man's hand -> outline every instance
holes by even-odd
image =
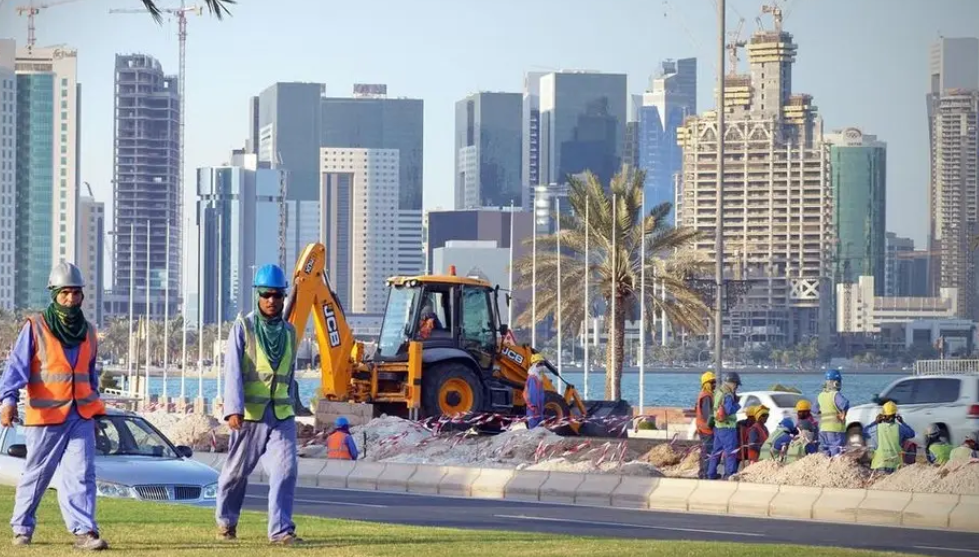
[[[229,428],[236,431],[240,430],[242,423],[242,415],[230,415],[227,421]]]
[[[14,420],[16,420],[18,416],[17,409],[15,405],[4,405],[0,414],[0,424],[4,427],[9,427],[13,425]]]

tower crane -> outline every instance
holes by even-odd
[[[741,35],[745,21],[745,18],[740,18],[740,20],[736,30],[728,35],[730,42],[725,46],[729,52],[729,75],[733,76],[737,74],[739,58],[738,50],[747,44],[746,40],[741,39]]]
[[[39,14],[41,10],[60,5],[78,1],[76,0],[54,0],[42,3],[36,3],[32,0],[26,5],[19,6],[15,8],[18,15],[26,15],[28,19],[28,33],[27,44],[28,52],[32,51],[36,43],[36,34],[35,17]]]
[[[777,1],[773,0],[771,4],[762,6],[762,13],[768,13],[772,14],[776,33],[782,33],[783,12],[782,9]]]

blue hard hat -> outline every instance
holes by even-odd
[[[828,381],[842,381],[842,376],[839,370],[834,369],[832,370],[828,370],[825,375],[825,379]]]
[[[339,428],[348,427],[349,427],[349,422],[347,418],[343,416],[341,416],[336,419],[335,423],[335,427]]]
[[[289,287],[283,271],[279,266],[272,264],[266,264],[259,268],[255,275],[254,279],[253,286],[257,288],[263,287],[268,288],[285,289]]]

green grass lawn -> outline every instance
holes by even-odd
[[[214,539],[215,528],[212,510],[178,506],[100,499],[98,509],[100,527],[112,550],[130,555],[151,555],[187,557],[210,557],[252,555],[280,555],[285,552],[315,555],[348,556],[419,556],[423,557],[519,556],[644,556],[779,557],[796,554],[812,557],[899,555],[849,550],[785,546],[637,540],[612,540],[523,533],[415,527],[297,516],[298,533],[308,543],[294,548],[269,547],[267,543],[265,514],[245,512],[238,527],[239,541],[219,542]],[[41,506],[33,545],[28,548],[9,547],[9,528],[0,539],[0,555],[78,556],[71,548],[72,538],[65,530],[54,493],[49,491]],[[0,521],[6,526],[13,505],[14,489],[0,486]]]

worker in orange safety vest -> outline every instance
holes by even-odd
[[[346,417],[341,416],[336,419],[334,431],[327,438],[327,458],[337,460],[356,460],[359,456],[357,447],[352,436],[349,431],[349,422]]]

